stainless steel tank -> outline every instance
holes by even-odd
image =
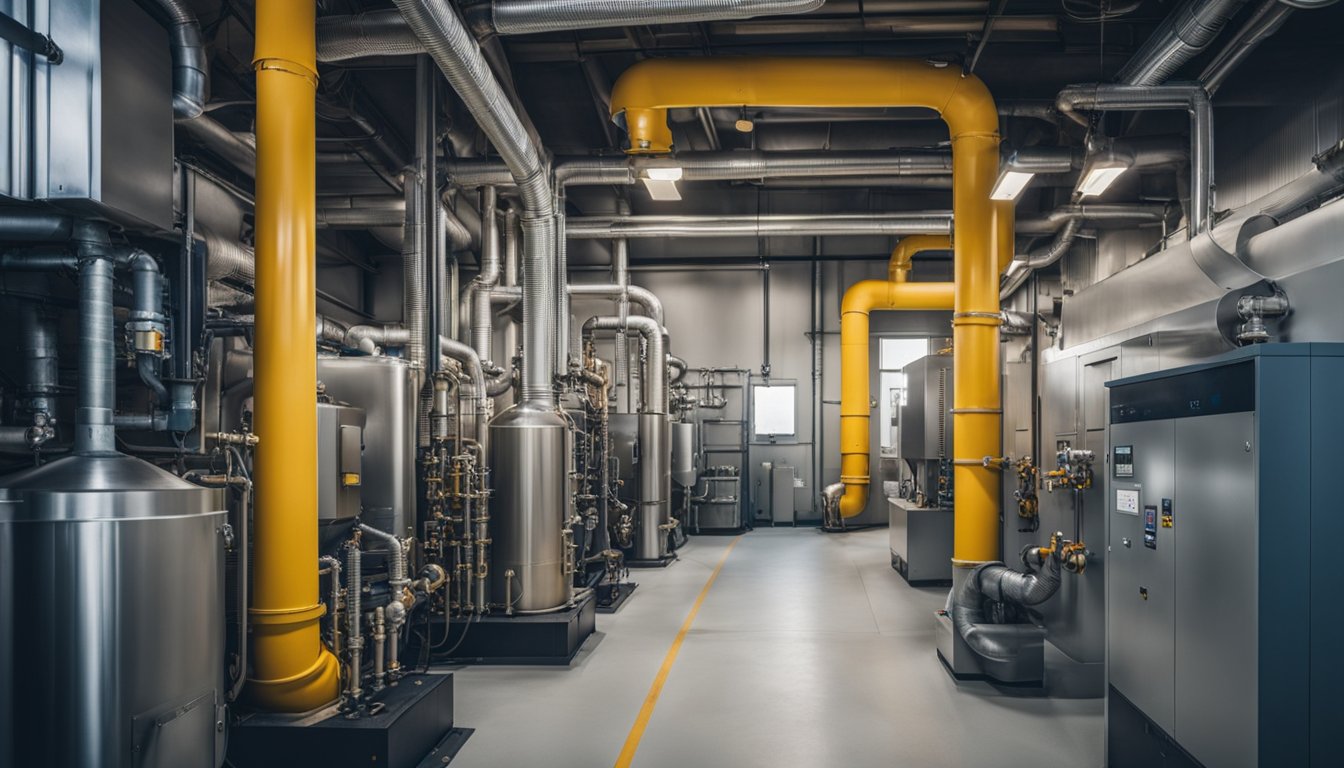
[[[490,423],[490,461],[493,490],[490,515],[491,547],[490,580],[493,600],[504,602],[506,594],[514,611],[539,611],[560,607],[569,601],[571,594],[570,580],[564,571],[564,528],[570,505],[568,470],[572,462],[571,435],[566,421],[558,412],[523,404],[504,411]]]
[[[403,359],[371,356],[367,357],[319,357],[318,377],[331,397],[365,411],[363,477],[361,481],[362,519],[371,526],[400,536],[415,535],[417,502],[416,487],[416,448],[417,408],[421,382],[420,372]]]
[[[672,480],[684,488],[693,488],[698,480],[697,429],[697,423],[692,421],[679,421],[671,423],[672,433]]]
[[[670,555],[667,530],[661,527],[670,523],[671,475],[671,431],[668,416],[662,413],[642,413],[638,415],[640,497],[634,558],[641,560],[656,560]]]
[[[139,459],[119,455],[71,456],[0,480],[0,765],[81,768],[172,766],[213,768],[222,762],[224,741],[224,492],[195,486]]]
[[[318,502],[319,552],[331,552],[350,530],[354,519],[360,515],[361,505],[363,435],[366,419],[365,410],[340,403],[319,402],[317,406],[318,438]]]

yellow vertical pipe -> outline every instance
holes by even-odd
[[[905,282],[866,280],[851,285],[844,294],[841,310],[841,480],[846,488],[838,506],[842,517],[851,518],[863,513],[869,498],[870,476],[870,312],[876,310],[947,310],[953,308],[953,283]],[[930,247],[946,248],[946,237],[943,244]]]
[[[252,703],[272,711],[303,712],[333,701],[339,690],[339,662],[321,643],[319,623],[325,607],[319,602],[317,523],[315,288],[315,0],[267,0],[256,3],[256,39],[253,63],[257,88],[256,261],[254,430],[259,437],[255,460],[256,491],[251,620],[253,628],[252,673],[247,690]]]
[[[921,252],[952,249],[951,238],[946,235],[911,235],[902,238],[897,244],[890,257],[888,268],[888,281],[893,282],[906,282],[908,278],[914,256]]]
[[[972,132],[953,136],[954,178],[954,276],[953,353],[954,369],[953,422],[955,510],[953,564],[966,568],[999,558],[999,476],[983,464],[983,457],[1000,455],[1001,417],[999,362],[999,332],[1000,322],[998,263],[1004,236],[1002,209],[987,196],[999,172],[998,137],[996,133]],[[980,225],[961,227],[962,218]]]

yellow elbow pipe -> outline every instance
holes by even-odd
[[[890,257],[888,271],[888,281],[893,282],[906,282],[912,267],[912,260],[916,254],[927,251],[946,250],[952,250],[951,238],[946,235],[910,235],[902,238],[897,244]]]
[[[998,118],[994,101],[981,81],[953,66],[917,60],[845,58],[726,57],[653,59],[636,63],[619,78],[612,91],[611,114],[626,125],[632,154],[666,153],[672,150],[672,136],[667,120],[668,109],[683,107],[924,107],[937,111],[949,127],[953,154],[954,274],[954,480],[956,484],[954,562],[961,567],[998,559],[998,479],[981,459],[999,454],[1001,416],[998,348],[999,316],[998,285],[999,263],[1010,258],[1011,209],[991,202],[989,194],[998,172]],[[858,496],[846,508],[853,511]]]
[[[841,412],[840,437],[842,457],[841,476],[845,489],[839,503],[841,517],[851,518],[862,513],[868,503],[870,480],[870,396],[869,313],[876,310],[947,310],[953,308],[954,288],[953,283],[904,282],[865,280],[851,285],[844,294],[841,311]]]
[[[340,663],[321,643],[319,621],[325,610],[318,598],[317,553],[316,361],[315,336],[315,0],[268,0],[256,3],[256,39],[253,63],[257,90],[257,163],[255,212],[256,302],[254,429],[259,438],[255,459],[256,486],[251,620],[253,672],[246,691],[256,706],[275,711],[302,712],[325,705],[338,695]]]

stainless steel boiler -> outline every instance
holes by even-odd
[[[571,499],[568,472],[573,463],[572,438],[566,420],[556,411],[523,404],[506,409],[490,423],[490,460],[494,491],[491,506],[490,528],[492,555],[490,578],[492,600],[503,603],[509,612],[546,611],[569,603],[572,591],[567,565],[569,557],[566,533]]]
[[[159,766],[214,768],[222,762],[224,741],[224,560],[227,531],[223,491],[195,486],[140,459],[116,454],[76,455],[0,479],[0,714],[0,765],[93,768]]]
[[[699,469],[699,460],[697,442],[697,423],[693,421],[676,421],[671,424],[672,432],[672,479],[680,486],[688,489],[694,487],[698,481]]]
[[[417,406],[421,381],[419,371],[403,359],[377,356],[361,357],[324,357],[318,359],[318,378],[332,398],[365,411],[363,474],[360,491],[363,507],[362,520],[373,527],[401,536],[416,535],[416,452]]]

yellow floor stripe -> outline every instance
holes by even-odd
[[[681,647],[711,587],[719,574],[729,555],[740,539],[740,535],[731,541],[699,594],[667,653],[625,742],[614,768],[629,768],[634,758],[643,735],[650,720],[664,685]]]

